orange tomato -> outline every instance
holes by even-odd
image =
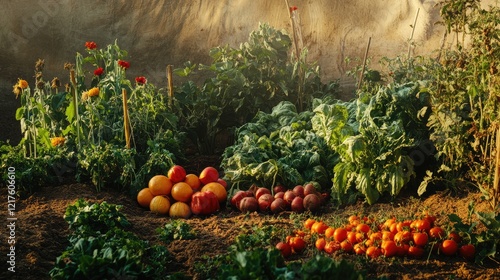
[[[201,191],[212,191],[217,197],[219,201],[219,203],[223,203],[226,201],[227,197],[227,191],[224,186],[219,183],[215,182],[212,182],[207,184],[202,187]]]
[[[153,195],[155,196],[162,195],[168,195],[170,194],[173,183],[171,181],[167,176],[163,175],[156,175],[151,178],[148,183],[148,187]]]
[[[184,202],[189,202],[194,192],[190,185],[184,182],[178,182],[172,186],[171,195],[174,200]]]
[[[137,201],[141,207],[148,208],[149,208],[150,203],[154,196],[151,192],[149,188],[143,188],[137,195]]]
[[[194,192],[199,191],[201,187],[201,182],[198,177],[197,175],[193,174],[187,174],[185,177],[184,182],[185,182],[190,185]]]
[[[347,231],[343,228],[337,228],[334,233],[333,236],[335,240],[335,241],[340,242],[344,241],[347,237]]]
[[[326,244],[326,240],[323,238],[318,238],[315,242],[315,246],[318,250],[323,251]]]
[[[305,222],[304,220],[304,228],[309,229],[307,230],[311,230],[311,229],[313,225],[316,221],[313,219],[308,218]]]

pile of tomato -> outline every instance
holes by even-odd
[[[419,219],[399,221],[395,218],[390,218],[382,222],[377,222],[370,218],[353,215],[349,217],[347,223],[340,227],[331,227],[322,221],[318,221],[310,218],[304,221],[304,229],[295,230],[293,234],[286,237],[285,242],[279,242],[276,246],[285,258],[296,252],[301,252],[309,243],[318,250],[331,255],[337,252],[351,253],[358,255],[365,255],[370,258],[376,258],[381,256],[390,257],[403,257],[420,258],[434,254],[440,254],[448,256],[459,255],[468,260],[473,260],[475,255],[475,246],[469,242],[468,238],[464,238],[458,233],[454,231],[447,231],[442,227],[435,224],[436,217],[428,214],[423,214]]]

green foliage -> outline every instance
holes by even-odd
[[[259,112],[252,121],[238,128],[236,142],[233,146],[227,147],[223,154],[221,166],[225,172],[225,176],[233,185],[237,184],[241,188],[248,188],[252,184],[271,188],[278,182],[288,186],[293,186],[311,181],[317,182],[327,189],[332,174],[328,171],[333,169],[334,153],[329,149],[324,140],[312,131],[311,120],[312,112],[306,111],[299,113],[291,102],[284,101],[275,106],[270,114]]]
[[[314,97],[334,94],[337,87],[336,83],[324,84],[320,81],[319,67],[305,63],[306,51],[300,61],[293,61],[289,54],[292,43],[290,37],[283,31],[279,31],[266,24],[260,24],[258,29],[251,33],[247,42],[241,43],[238,48],[227,46],[220,46],[210,50],[210,56],[213,60],[211,65],[200,65],[199,69],[208,79],[199,87],[192,81],[187,82],[177,89],[175,96],[178,114],[181,118],[181,123],[194,143],[198,144],[200,150],[205,153],[213,152],[215,137],[221,131],[242,125],[251,120],[258,111],[269,112],[276,105],[283,101],[290,101],[298,108],[306,109]],[[184,69],[176,69],[175,73],[184,76],[192,72],[197,67],[188,62]]]
[[[167,223],[162,227],[156,229],[156,231],[159,235],[160,240],[166,243],[169,243],[174,240],[187,240],[196,238],[196,233],[192,230],[191,226],[183,221],[177,220],[173,220]]]
[[[288,265],[289,270],[293,270],[293,273],[289,273],[285,276],[277,278],[280,279],[308,280],[317,279],[329,279],[336,280],[345,279],[358,280],[365,279],[364,273],[356,269],[353,264],[349,263],[343,259],[338,261],[331,258],[320,254],[319,253],[305,263],[293,262]]]
[[[116,279],[129,278],[152,279],[167,279],[165,264],[171,261],[171,255],[164,246],[151,245],[146,241],[142,240],[133,233],[123,230],[131,225],[124,215],[119,212],[122,206],[103,202],[99,204],[91,204],[81,198],[66,209],[65,218],[73,232],[70,236],[70,245],[56,260],[54,268],[50,272],[51,279]]]
[[[93,236],[100,233],[105,233],[114,228],[118,228],[123,229],[128,227],[131,225],[126,218],[119,210],[123,207],[119,205],[110,204],[106,202],[90,204],[89,202],[83,199],[79,199],[73,204],[68,206],[65,212],[64,219],[69,223],[69,228],[79,235],[86,236]]]

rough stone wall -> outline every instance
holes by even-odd
[[[74,62],[75,52],[84,52],[84,41],[95,41],[100,47],[117,41],[121,48],[128,51],[131,64],[128,76],[143,75],[156,85],[166,86],[165,67],[169,64],[180,66],[188,60],[198,63],[209,63],[208,49],[223,44],[235,45],[246,40],[250,32],[258,27],[259,22],[265,22],[276,28],[290,31],[290,22],[285,1],[273,0],[150,0],[113,0],[109,1],[95,0],[80,1],[60,0],[3,0],[0,21],[0,105],[1,116],[0,140],[11,139],[15,142],[19,138],[17,125],[14,121],[14,112],[18,105],[11,91],[13,85],[20,76],[33,83],[34,63],[39,58],[45,59],[45,78],[59,77],[64,83],[68,81],[67,73],[63,68],[64,62]],[[425,0],[289,0],[290,5],[298,6],[304,45],[309,49],[309,60],[318,62],[322,69],[322,75],[325,80],[341,79],[348,88],[353,82],[345,77],[345,72],[356,65],[345,65],[344,61],[346,57],[362,59],[368,39],[372,38],[369,56],[372,68],[377,68],[378,60],[385,56],[392,57],[406,53],[416,13],[420,9],[413,39],[417,44],[414,53],[429,54],[441,45],[444,29],[433,24],[439,19],[439,8],[435,6],[437,1]]]

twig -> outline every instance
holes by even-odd
[[[357,87],[358,91],[361,87],[361,85],[363,80],[364,72],[366,67],[366,63],[369,50],[371,42],[371,37],[369,37],[369,38],[366,49],[363,61],[363,64],[359,79]]]
[[[168,65],[167,68],[167,76],[169,92],[169,97],[168,101],[169,107],[171,107],[173,102],[173,97],[174,93],[173,88],[173,82],[172,69],[172,65]]]
[[[74,68],[73,70],[72,68],[70,71],[70,79],[72,86],[73,101],[74,107],[74,111],[76,123],[77,136],[78,146],[79,150],[81,147],[80,126],[79,124],[78,105],[78,99],[76,95],[77,93],[77,87]]]
[[[126,89],[122,89],[123,106],[124,124],[124,128],[126,144],[126,148],[129,149],[130,149],[130,128],[128,112],[127,97],[127,93]]]
[[[413,39],[415,29],[417,20],[418,18],[420,8],[418,8],[415,17],[414,22],[412,26],[412,32],[409,40],[408,53],[408,60],[410,59],[411,49],[412,45],[411,42]]]

